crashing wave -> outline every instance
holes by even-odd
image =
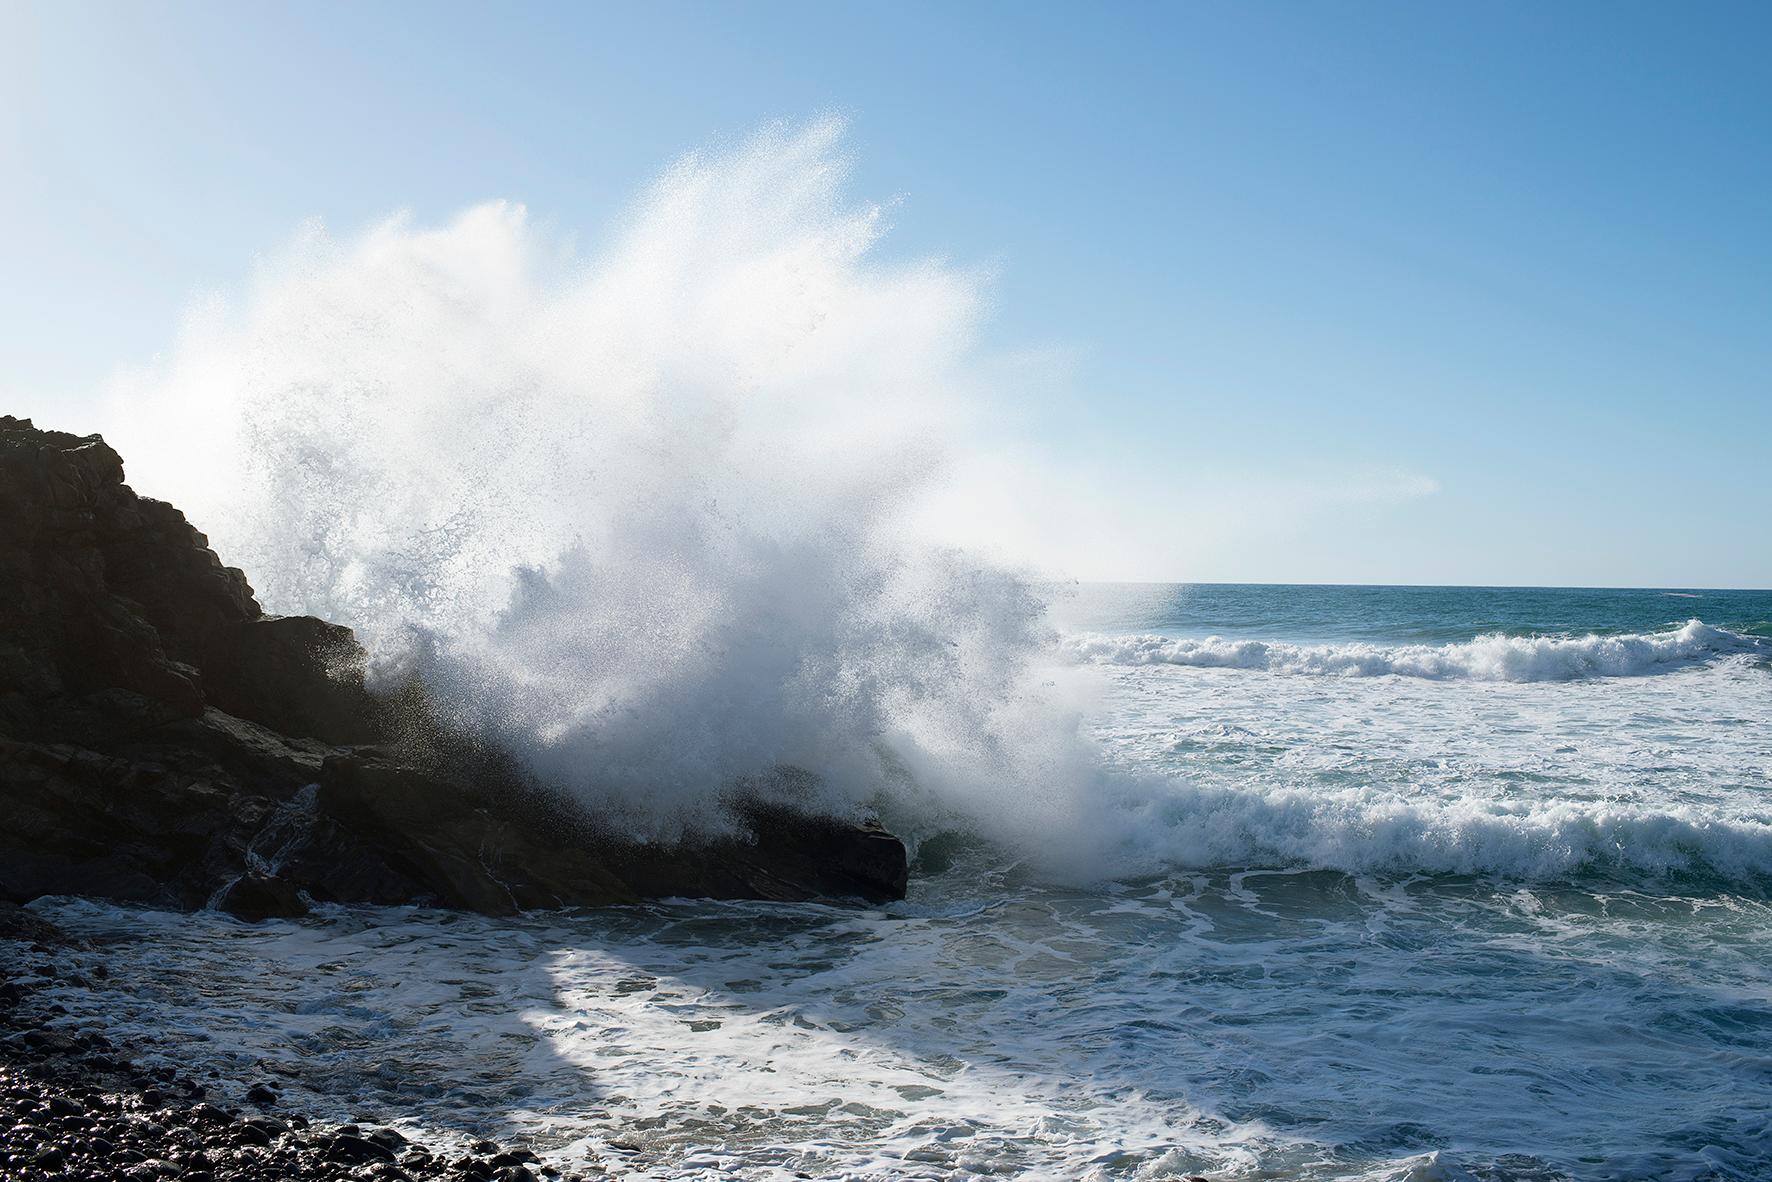
[[[226,560],[249,569],[267,607],[350,623],[385,677],[418,672],[451,719],[489,732],[537,773],[648,839],[722,826],[726,791],[789,764],[814,773],[802,805],[840,815],[882,801],[908,838],[957,825],[1091,877],[1135,864],[1305,863],[1442,867],[1574,865],[1616,849],[1669,866],[1694,849],[1703,861],[1772,865],[1766,832],[1640,817],[1458,814],[1276,794],[1221,797],[1178,780],[1151,787],[1108,768],[1080,723],[1095,688],[1086,663],[1203,665],[1299,673],[1536,681],[1660,672],[1772,645],[1697,622],[1657,635],[1529,639],[1492,636],[1446,647],[1301,646],[1255,641],[1090,636],[1069,640],[1070,669],[1052,669],[1040,596],[1017,575],[907,536],[906,521],[961,438],[984,377],[973,328],[986,302],[975,275],[940,263],[892,264],[876,257],[881,212],[846,199],[837,123],[773,131],[730,153],[687,160],[663,180],[595,258],[569,256],[512,205],[483,205],[436,229],[396,219],[349,243],[315,232],[232,306],[195,317],[166,361],[120,380],[107,433],[128,450],[135,484],[186,507]]]
[[[315,614],[353,626],[384,679],[417,673],[454,723],[490,734],[545,778],[646,838],[721,828],[733,784],[775,784],[783,764],[814,773],[795,803],[843,816],[905,777],[966,811],[1020,819],[1049,767],[1087,760],[1064,711],[1044,704],[1029,662],[1042,655],[1041,602],[1015,575],[906,536],[905,519],[929,492],[983,378],[973,328],[985,303],[979,275],[938,262],[895,263],[876,258],[882,211],[847,199],[838,120],[769,130],[733,151],[688,158],[656,185],[596,256],[576,257],[508,203],[481,205],[439,228],[396,219],[343,243],[316,229],[239,300],[194,318],[168,360],[120,380],[106,434],[128,449],[136,486],[184,506],[228,562],[244,566],[271,611]]]
[[[1165,779],[1149,782],[1147,796],[1123,790],[1111,813],[1118,821],[1108,840],[1116,846],[1119,873],[1153,872],[1179,868],[1309,867],[1363,874],[1475,874],[1530,881],[1562,880],[1580,874],[1612,874],[1635,880],[1687,875],[1734,884],[1772,884],[1772,824],[1749,818],[1721,819],[1697,805],[1557,801],[1427,800],[1352,792],[1344,795],[1298,790],[1244,792]]]
[[[1646,675],[1671,671],[1766,648],[1759,640],[1692,620],[1677,628],[1650,634],[1516,637],[1493,633],[1455,644],[1387,646],[1358,643],[1303,645],[1248,639],[1184,639],[1153,635],[1118,636],[1087,634],[1066,638],[1062,646],[1072,657],[1085,662],[1119,665],[1164,665],[1242,669],[1289,674],[1350,677],[1403,676],[1429,679],[1532,682]]]

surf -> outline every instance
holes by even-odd
[[[593,250],[577,253],[514,203],[487,202],[435,227],[397,216],[350,240],[311,226],[240,295],[197,312],[168,358],[119,381],[107,430],[130,455],[136,485],[184,506],[226,561],[246,568],[269,610],[317,615],[354,627],[383,686],[418,678],[451,722],[517,753],[537,775],[638,837],[662,840],[729,827],[723,800],[739,783],[833,815],[858,814],[889,790],[982,817],[1024,810],[1043,766],[1085,761],[1071,716],[1034,672],[1046,639],[1042,602],[1015,573],[911,535],[903,525],[945,469],[984,366],[974,333],[986,297],[979,274],[933,260],[883,260],[884,209],[848,197],[840,120],[768,128],[733,148],[686,157],[656,182]],[[772,776],[788,765],[813,776]]]
[[[311,613],[354,627],[383,686],[421,680],[448,721],[510,750],[534,773],[634,838],[662,841],[732,829],[727,803],[739,787],[837,817],[877,812],[912,843],[954,831],[1002,847],[1050,881],[1081,882],[1180,868],[1250,865],[1547,876],[1603,866],[1757,876],[1772,860],[1763,823],[1734,813],[1711,823],[1650,803],[1525,802],[1488,810],[1481,778],[1450,787],[1450,802],[1292,778],[1230,782],[1208,765],[1126,753],[1099,723],[1117,674],[1199,666],[1334,680],[1524,684],[1619,680],[1709,666],[1758,650],[1759,640],[1694,620],[1659,633],[1485,636],[1438,646],[1058,632],[1042,586],[974,554],[930,543],[913,528],[965,441],[991,366],[977,336],[988,294],[978,272],[940,261],[885,258],[886,210],[849,196],[840,121],[822,120],[680,160],[582,252],[510,202],[488,202],[434,227],[396,216],[351,239],[311,225],[242,292],[197,310],[166,359],[124,376],[112,392],[107,430],[131,458],[132,481],[181,505],[273,611]],[[1251,704],[1205,702],[1219,723],[1247,714]],[[1159,708],[1186,710],[1185,686]]]
[[[1161,665],[1235,669],[1308,676],[1357,677],[1397,676],[1418,678],[1524,682],[1643,676],[1672,672],[1724,658],[1770,652],[1761,639],[1711,626],[1696,618],[1660,633],[1590,634],[1575,636],[1485,634],[1470,641],[1435,646],[1356,643],[1314,645],[1212,636],[1197,640],[1148,634],[1126,635],[1083,634],[1065,638],[1064,650],[1079,661],[1116,665]]]

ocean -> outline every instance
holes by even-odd
[[[916,795],[880,801],[889,821],[918,843],[909,899],[880,908],[689,901],[498,920],[432,911],[322,908],[311,918],[258,925],[57,899],[33,906],[96,944],[111,973],[54,998],[141,1055],[213,1075],[223,1093],[272,1077],[312,1113],[386,1121],[433,1138],[523,1137],[556,1166],[641,1178],[1509,1179],[1763,1179],[1772,1176],[1772,593],[1743,591],[1124,585],[1044,588],[1054,676],[1077,681],[1076,723],[1103,769],[1099,781],[1061,794],[1075,824],[1054,817],[1035,762],[1020,783],[1044,836],[1017,842],[953,815],[919,816]]]

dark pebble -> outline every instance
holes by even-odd
[[[215,1125],[226,1124],[232,1120],[232,1114],[207,1103],[201,1103],[193,1106],[189,1114],[191,1119],[203,1123]]]
[[[232,1134],[235,1141],[242,1144],[248,1144],[260,1146],[269,1146],[272,1142],[272,1136],[269,1132],[250,1123],[242,1123],[234,1127]]]
[[[361,1136],[340,1132],[326,1139],[324,1149],[327,1157],[332,1161],[353,1164],[376,1162],[393,1162],[395,1158],[393,1153],[383,1146]]]

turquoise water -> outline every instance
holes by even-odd
[[[1070,811],[1026,842],[989,841],[960,821],[919,829],[909,801],[888,802],[922,844],[910,899],[881,909],[687,902],[496,921],[415,911],[346,910],[251,929],[222,917],[154,916],[70,901],[39,906],[106,945],[111,979],[59,1000],[100,1013],[151,1054],[211,1063],[230,1081],[269,1070],[320,1110],[393,1116],[432,1136],[525,1135],[553,1162],[633,1177],[1234,1179],[1747,1180],[1772,1178],[1772,678],[1765,639],[1772,595],[1758,592],[1115,586],[1070,588],[1053,607],[1055,665],[1089,686],[1080,708],[1100,769],[1061,797]],[[1030,810],[1052,785],[1024,784]]]
[[[1304,644],[1361,641],[1383,644],[1438,644],[1470,640],[1489,632],[1513,636],[1648,633],[1672,629],[1695,617],[1731,632],[1772,637],[1772,590],[1525,588],[1384,586],[1207,584],[1084,584],[1050,589],[1054,615],[1072,629],[1283,640]]]

